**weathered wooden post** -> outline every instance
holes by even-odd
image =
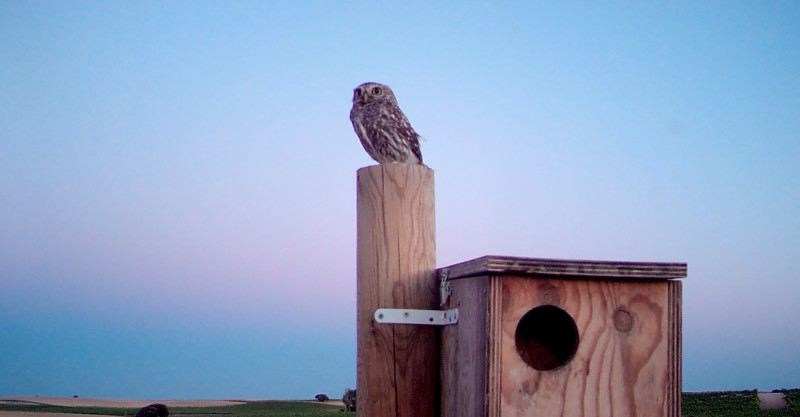
[[[438,307],[437,284],[432,278],[436,267],[434,186],[434,172],[426,166],[413,164],[382,164],[359,169],[357,175],[357,336],[357,416],[362,417],[432,417],[438,415],[438,370],[439,358],[437,329],[429,326],[377,323],[373,315],[379,308],[434,309]]]

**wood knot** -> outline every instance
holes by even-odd
[[[613,314],[613,319],[614,325],[617,330],[621,332],[629,332],[633,327],[633,318],[632,314],[623,308],[619,307]]]
[[[545,283],[540,284],[538,290],[539,297],[539,301],[543,304],[548,305],[560,305],[560,295],[557,288],[548,282],[543,282]]]

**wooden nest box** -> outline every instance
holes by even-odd
[[[555,260],[496,256],[487,256],[437,270],[445,297],[442,309],[458,309],[458,324],[441,328],[441,415],[445,417],[578,416],[649,417],[662,416],[679,417],[681,412],[681,282],[677,280],[686,276],[687,268],[685,263],[653,263]]]

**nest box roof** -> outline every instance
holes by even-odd
[[[457,279],[477,276],[496,275],[511,275],[583,278],[644,280],[660,280],[679,279],[687,276],[687,263],[599,261],[547,259],[489,255],[438,269],[439,274],[447,270],[447,279]]]

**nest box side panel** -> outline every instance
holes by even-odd
[[[506,276],[502,279],[500,303],[501,314],[500,391],[500,415],[505,417],[529,415],[571,417],[680,416],[680,350],[680,284],[669,281],[627,281],[537,278]],[[550,357],[548,341],[528,340],[537,338],[535,329],[520,333],[524,317],[526,326],[535,328],[544,324],[544,335],[554,332],[567,334],[571,332],[554,329],[550,314],[560,311],[567,314],[577,335],[576,346],[561,357],[557,351]],[[549,312],[543,318],[527,319],[534,310]],[[530,363],[545,366],[536,370]]]
[[[678,417],[682,415],[682,281],[667,281],[670,314],[669,323],[670,327],[668,332],[671,336],[668,341],[669,363],[671,367],[669,374],[670,379],[668,382],[667,395],[667,416],[673,416]]]
[[[485,417],[487,369],[487,311],[489,303],[486,295],[489,281],[488,277],[473,278],[451,281],[452,293],[445,308],[459,308],[459,324],[442,327],[441,358],[441,397],[442,417]]]

